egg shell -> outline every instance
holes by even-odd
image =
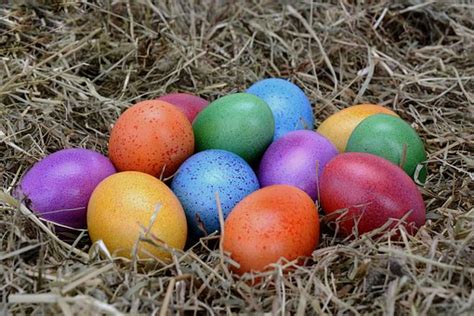
[[[200,97],[191,94],[183,93],[172,93],[170,94],[164,95],[158,98],[158,100],[164,101],[169,103],[175,106],[181,110],[186,116],[191,123],[200,111],[206,107],[209,103],[208,101]]]
[[[259,81],[255,83],[246,90],[247,93],[253,94],[263,99],[268,104],[272,111],[275,122],[275,131],[273,140],[275,141],[290,131],[308,129],[313,129],[314,125],[314,117],[310,101],[302,90],[296,85],[287,80],[276,78],[267,78]]]
[[[231,254],[231,258],[240,264],[240,268],[234,270],[240,274],[251,271],[261,271],[267,269],[269,264],[276,263],[281,257],[291,261],[304,256],[310,256],[319,243],[319,217],[315,204],[305,192],[295,187],[284,185],[274,185],[256,191],[245,198],[232,210],[225,223],[223,241],[224,250]]]
[[[272,140],[274,131],[274,121],[272,113],[268,105],[261,99],[253,95],[245,93],[236,93],[219,98],[207,106],[196,118],[193,124],[197,151],[202,151],[208,149],[223,149],[234,153],[240,156],[250,163],[256,162],[261,156]]]
[[[109,156],[119,171],[140,171],[158,177],[169,177],[174,173],[185,159],[192,155],[194,148],[194,137],[191,124],[185,115],[174,106],[166,102],[158,100],[141,101],[125,111],[118,119],[111,132],[109,143]]]
[[[346,149],[347,152],[367,152],[379,156],[388,160],[403,168],[408,175],[412,177],[416,176],[416,182],[424,183],[426,179],[426,168],[423,164],[427,159],[423,142],[413,128],[401,118],[385,114],[376,114],[366,118],[355,128],[350,137]],[[420,165],[418,173],[414,175],[418,165]]]
[[[207,150],[196,154],[187,159],[178,170],[172,181],[171,188],[181,202],[187,217],[190,233],[188,239],[194,241],[198,238],[204,236],[203,228],[209,234],[215,231],[220,231],[219,217],[215,193],[218,193],[224,219],[236,204],[246,196],[259,188],[259,182],[254,172],[247,162],[237,155],[223,150]]]
[[[336,147],[340,152],[344,152],[346,148],[347,142],[354,129],[355,129],[360,122],[369,116],[380,113],[385,113],[390,115],[399,116],[389,109],[379,105],[369,104],[358,104],[360,105],[355,105],[342,110],[330,116],[318,127],[317,131],[321,134],[329,139]]]
[[[102,181],[93,192],[88,207],[87,222],[90,238],[94,243],[101,239],[113,255],[131,258],[137,241],[141,234],[158,242],[162,241],[172,248],[183,249],[187,238],[187,225],[184,211],[179,201],[172,191],[161,181],[150,175],[133,171],[116,173]],[[144,242],[139,242],[136,254],[140,258],[156,257],[163,260],[168,260],[171,254],[163,248],[154,246]]]
[[[323,172],[320,183],[320,200],[324,211],[330,219],[339,221],[339,230],[344,235],[350,235],[356,225],[358,234],[366,233],[382,226],[391,219],[398,220],[404,217],[407,213],[412,211],[405,220],[407,229],[410,233],[414,233],[421,226],[425,223],[426,212],[424,202],[421,195],[412,179],[400,168],[389,161],[377,156],[366,153],[343,153],[332,159],[326,166]]]
[[[23,177],[15,192],[16,196],[24,201],[40,218],[62,225],[74,228],[82,229],[86,228],[86,214],[88,201],[94,189],[102,180],[116,172],[112,162],[106,157],[95,151],[79,148],[61,150],[47,156],[35,164]]]
[[[260,163],[258,175],[262,188],[263,187],[275,184],[286,184],[295,186],[303,190],[315,201],[318,196],[318,183],[324,167],[328,161],[332,159],[338,152],[334,145],[330,141],[320,134],[313,131],[303,130],[290,132],[271,144],[265,153]]]

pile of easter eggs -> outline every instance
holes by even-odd
[[[235,272],[262,271],[281,258],[291,260],[311,255],[318,245],[320,232],[319,204],[338,235],[350,236],[401,225],[412,234],[425,222],[425,205],[415,183],[423,183],[426,177],[425,165],[426,155],[423,143],[413,128],[390,110],[379,105],[363,104],[349,107],[332,115],[314,131],[315,123],[310,101],[300,88],[287,80],[271,78],[256,82],[244,92],[223,96],[210,103],[199,97],[188,94],[176,93],[137,103],[125,111],[114,124],[109,139],[109,158],[88,149],[64,149],[49,155],[34,165],[23,177],[15,192],[39,217],[53,223],[58,231],[69,228],[87,229],[92,242],[101,240],[114,256],[168,259],[172,248],[184,249],[186,243],[191,246],[204,236],[221,230],[221,221],[225,220],[222,235],[223,247],[240,266]]]

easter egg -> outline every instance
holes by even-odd
[[[175,106],[181,110],[186,116],[191,123],[199,112],[209,104],[208,101],[200,97],[191,94],[183,93],[172,93],[170,94],[164,95],[158,98],[158,100],[164,101],[169,103]]]
[[[240,268],[235,271],[240,274],[251,271],[263,271],[271,264],[276,263],[281,257],[291,261],[304,256],[310,256],[319,243],[319,217],[315,204],[305,192],[295,187],[284,185],[274,185],[257,190],[239,202],[229,215],[224,225],[223,246],[224,250],[230,253],[232,259],[240,264]]]
[[[270,145],[266,151],[260,163],[258,177],[262,186],[263,187],[275,184],[286,184],[295,186],[303,190],[315,201],[318,196],[318,183],[324,167],[328,161],[338,154],[337,150],[331,142],[323,136],[313,131],[303,130],[289,132],[285,135]]]
[[[358,234],[366,233],[382,226],[390,220],[395,221],[390,225],[393,226],[403,218],[407,229],[410,233],[414,233],[417,229],[425,223],[425,206],[421,195],[412,179],[400,168],[386,159],[367,153],[343,153],[332,159],[326,166],[323,172],[320,183],[320,199],[323,210],[331,220],[337,220],[340,233],[344,235],[350,235],[356,227]]]
[[[182,162],[194,152],[194,138],[191,124],[185,115],[174,106],[166,102],[157,100],[150,100],[137,103],[122,114],[118,119],[111,132],[109,143],[109,156],[119,171],[140,171],[158,177],[163,176],[168,177],[174,173]]]
[[[236,93],[219,98],[211,103],[202,111],[198,115],[193,124],[197,151],[202,151],[208,149],[223,149],[234,153],[244,158],[247,162],[252,163],[258,160],[272,140],[274,131],[274,121],[272,113],[268,105],[261,99],[253,95],[245,93]]]
[[[274,140],[278,139],[290,131],[308,129],[313,129],[314,123],[314,117],[310,101],[302,90],[296,85],[287,80],[276,78],[269,78],[258,81],[248,88],[246,92],[257,96],[261,98],[268,104],[272,111],[275,122],[275,127]]]
[[[169,259],[169,253],[163,245],[156,246],[142,241],[138,242],[140,236],[153,240],[159,244],[163,242],[169,247],[183,250],[187,236],[187,225],[184,211],[178,199],[173,193],[163,182],[152,176],[144,173],[133,171],[128,171],[115,174],[102,181],[93,192],[88,205],[87,224],[90,237],[93,243],[102,240],[112,255],[132,258],[135,250],[138,258],[147,258],[156,257],[160,259]]]
[[[330,116],[321,124],[317,130],[318,132],[329,139],[341,153],[345,151],[347,142],[351,134],[358,124],[367,117],[374,114],[384,113],[396,116],[398,115],[390,110],[379,105],[369,104],[358,104],[360,105],[355,105],[342,110]]]
[[[61,150],[47,156],[35,164],[23,177],[15,192],[16,196],[24,201],[28,207],[41,218],[62,225],[74,228],[82,229],[86,228],[86,214],[88,201],[94,189],[102,180],[116,172],[112,162],[106,157],[94,151],[79,148]]]
[[[413,128],[401,118],[385,114],[378,114],[367,117],[353,131],[348,141],[346,148],[346,152],[367,152],[384,158],[391,161],[404,169],[406,173],[412,177],[416,176],[416,180],[420,182],[424,182],[426,178],[426,168],[422,164],[427,158],[423,142]],[[416,175],[414,174],[418,166],[419,170]]]
[[[246,196],[259,188],[259,182],[254,172],[244,159],[233,153],[222,150],[206,150],[190,157],[179,168],[172,181],[171,188],[181,202],[186,214],[190,231],[189,239],[194,240],[207,234],[220,230],[218,210],[216,200],[216,193],[218,193],[224,219],[236,204]]]

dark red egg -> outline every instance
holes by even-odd
[[[350,235],[356,226],[358,234],[366,233],[378,228],[391,221],[390,227],[395,226],[403,218],[403,224],[410,233],[415,233],[425,222],[426,211],[423,199],[417,187],[410,177],[400,168],[391,162],[372,154],[351,152],[338,155],[327,164],[323,172],[320,182],[320,199],[323,210],[331,221],[335,220],[342,235]]]

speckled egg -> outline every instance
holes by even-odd
[[[206,107],[209,103],[208,101],[200,97],[191,94],[183,93],[172,93],[170,94],[164,95],[158,98],[158,100],[164,101],[174,105],[182,111],[186,116],[191,123],[200,111]]]
[[[47,156],[35,164],[23,177],[15,193],[17,197],[23,200],[40,218],[69,227],[82,229],[86,228],[86,214],[88,201],[94,189],[102,180],[116,172],[112,163],[107,157],[91,150],[77,148],[73,149],[63,149]]]
[[[173,193],[163,182],[152,176],[141,172],[129,171],[116,173],[102,181],[93,192],[88,205],[87,224],[90,237],[93,242],[102,240],[112,255],[130,258],[135,254],[140,258],[151,258],[155,257],[165,260],[170,258],[170,248],[183,249],[187,238],[187,225],[184,211],[178,199]],[[137,240],[141,237],[154,241],[156,245]]]
[[[378,114],[367,117],[353,131],[348,141],[346,148],[346,152],[365,152],[377,155],[391,161],[404,169],[407,174],[414,178],[419,182],[423,183],[426,178],[426,168],[423,164],[427,158],[423,142],[413,128],[401,118],[385,114]],[[418,167],[419,169],[415,174]]]
[[[232,259],[240,264],[240,268],[234,270],[240,274],[252,271],[261,271],[269,268],[269,264],[276,263],[281,257],[291,261],[301,257],[310,256],[317,246],[319,241],[319,217],[315,204],[305,192],[295,187],[284,185],[273,185],[256,191],[239,202],[229,215],[224,226],[223,246],[225,251],[230,253]]]
[[[178,170],[172,181],[171,188],[183,205],[187,217],[190,230],[189,238],[191,242],[203,236],[220,230],[216,194],[218,192],[224,219],[235,205],[246,196],[259,188],[259,182],[252,168],[239,156],[230,152],[222,150],[207,150],[196,154],[187,159]]]
[[[276,78],[267,78],[259,81],[255,83],[246,90],[247,93],[253,94],[263,99],[268,104],[272,111],[275,122],[275,127],[274,140],[276,140],[292,130],[313,129],[314,123],[314,118],[310,101],[302,90],[296,85],[287,80]]]
[[[258,175],[262,187],[277,184],[286,184],[295,186],[303,190],[315,201],[318,196],[318,187],[319,179],[327,162],[333,158],[338,152],[334,145],[327,139],[323,136],[313,131],[303,130],[290,132],[271,144],[265,153],[260,163]]]
[[[323,172],[320,183],[320,199],[323,210],[327,214],[330,221],[337,221],[338,231],[342,234],[347,236],[355,232],[361,234],[369,232],[384,225],[391,220],[391,227],[406,216],[404,225],[410,233],[414,233],[419,227],[425,223],[425,206],[421,195],[412,179],[400,168],[386,159],[367,153],[352,153],[339,154],[327,164]]]
[[[183,161],[194,152],[194,137],[191,124],[185,115],[174,106],[166,102],[158,100],[151,100],[138,103],[127,110],[119,117],[111,132],[109,143],[109,156],[119,171],[140,171],[158,177],[169,177],[175,172]]]
[[[384,113],[396,116],[398,115],[387,108],[379,105],[369,104],[359,104],[347,108],[335,113],[329,117],[318,127],[317,131],[321,134],[329,139],[336,147],[340,152],[344,152],[346,148],[347,142],[351,134],[358,124],[368,116],[380,113]]]
[[[243,93],[236,93],[219,98],[207,106],[196,118],[193,124],[197,151],[202,151],[208,149],[223,149],[234,153],[240,156],[250,163],[256,162],[261,156],[272,140],[274,131],[274,121],[272,113],[268,105],[260,98],[251,94]]]

